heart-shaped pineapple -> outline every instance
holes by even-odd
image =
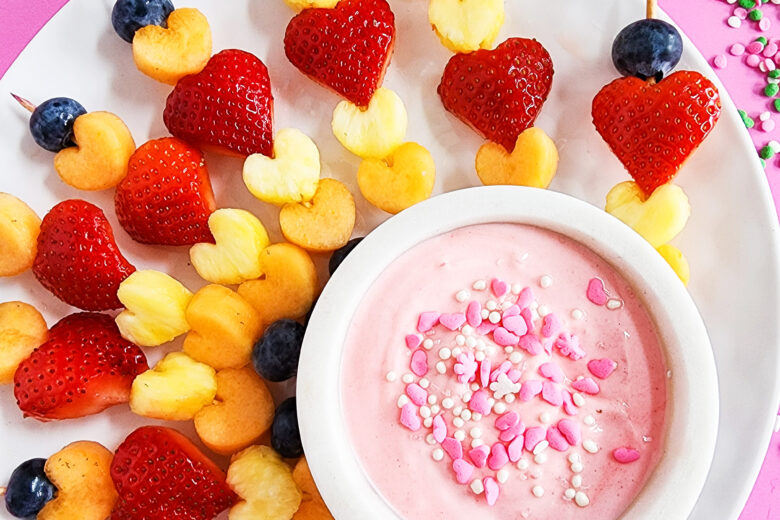
[[[266,230],[258,218],[249,212],[241,209],[219,209],[209,216],[209,227],[215,240],[216,244],[202,243],[194,245],[190,250],[191,261],[194,268],[203,279],[213,283],[224,284],[237,284],[247,280],[258,278],[261,274],[259,256],[261,251],[270,244]]]
[[[374,94],[367,108],[362,108],[348,101],[341,101],[333,112],[332,127],[333,133],[340,143],[351,152],[363,158],[383,158],[387,156],[403,142],[406,134],[408,119],[406,109],[400,97],[394,91],[384,88],[380,88]]]
[[[267,247],[260,255],[261,268],[263,275],[261,279],[244,282],[238,287],[238,294],[251,304],[261,316],[264,323],[269,324],[283,318],[296,319],[302,317],[311,309],[317,293],[318,279],[314,263],[306,251],[292,244],[280,243]]]
[[[480,48],[490,48],[504,21],[504,0],[430,0],[428,13],[429,21],[444,46],[455,53],[465,53],[474,51]]]
[[[174,86],[181,77],[200,72],[209,60],[212,49],[212,35],[207,19],[201,12],[193,8],[182,8],[172,11],[167,20],[167,29],[153,24],[145,26],[136,31],[132,44],[134,61],[141,72],[158,81]]]
[[[259,200],[278,205],[309,201],[314,196],[320,176],[320,156],[316,144],[303,133],[295,129],[283,129],[278,132],[275,138],[273,149],[273,159],[261,154],[253,154],[246,159],[243,169],[243,179],[250,192]]]
[[[632,181],[625,181],[614,186],[607,195],[605,210],[628,225],[647,240],[654,247],[658,247],[668,242],[681,232],[688,220],[691,209],[686,195],[680,187],[670,184],[665,184],[654,191],[650,196],[646,197],[638,184]]]
[[[551,138],[541,129],[532,126],[518,136],[513,152],[509,153],[501,145],[490,142],[480,147],[476,157],[475,165],[478,176],[484,185],[514,185],[547,188],[552,180],[556,172],[559,158],[557,148]]]
[[[282,208],[279,216],[282,233],[288,241],[299,246],[312,251],[334,251],[347,243],[354,228],[356,217],[355,203],[352,195],[342,183],[334,179],[325,178],[320,181],[317,191],[311,201],[306,203],[288,204]],[[259,274],[252,278],[259,278]]]
[[[395,214],[429,197],[433,190],[435,179],[435,166],[433,158],[428,150],[416,143],[409,142],[400,146],[385,159],[365,159],[361,164],[358,171],[358,183],[362,194],[373,205],[389,213]]]
[[[135,143],[129,130],[120,118],[110,112],[92,112],[79,116],[75,121],[73,129],[76,146],[63,149],[55,155],[54,166],[61,179],[67,184],[77,189],[93,191],[108,189],[119,184],[128,172],[128,162],[135,149]]]

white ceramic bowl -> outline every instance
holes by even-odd
[[[495,222],[530,224],[557,232],[583,243],[612,264],[641,295],[657,327],[671,375],[664,454],[650,479],[622,518],[627,519],[684,519],[690,514],[705,482],[714,451],[718,422],[718,392],[715,366],[707,332],[694,303],[670,267],[637,233],[600,209],[572,197],[551,191],[505,186],[466,189],[441,195],[408,209],[374,230],[347,258],[325,288],[308,325],[297,379],[297,402],[301,434],[309,465],[324,499],[337,520],[395,520],[399,516],[372,486],[354,452],[343,416],[340,395],[340,375],[343,344],[355,309],[377,276],[400,255],[422,241],[463,226]]]

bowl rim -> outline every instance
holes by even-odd
[[[469,225],[504,222],[532,225],[560,233],[592,249],[622,274],[644,302],[657,329],[671,376],[668,387],[666,439],[661,459],[640,493],[620,518],[627,519],[654,518],[683,519],[689,516],[703,487],[712,461],[718,429],[719,401],[715,362],[706,328],[690,295],[666,261],[635,231],[601,209],[579,199],[549,190],[512,186],[484,186],[453,191],[428,199],[394,216],[372,231],[347,257],[325,287],[312,314],[305,334],[296,384],[299,425],[308,464],[322,496],[336,519],[397,520],[400,516],[372,485],[352,448],[342,412],[340,392],[340,368],[344,342],[354,311],[369,287],[389,264],[416,244],[443,233]]]

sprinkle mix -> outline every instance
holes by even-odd
[[[386,374],[386,381],[403,387],[397,401],[400,423],[431,446],[431,459],[449,465],[454,480],[493,506],[499,498],[502,488],[512,476],[524,480],[538,478],[550,457],[565,457],[571,473],[560,496],[582,508],[591,504],[582,473],[588,458],[601,453],[597,435],[603,431],[593,416],[578,413],[589,397],[599,395],[602,385],[619,366],[609,358],[592,358],[582,363],[580,373],[567,374],[558,361],[564,359],[585,361],[589,355],[577,336],[567,331],[565,320],[538,302],[531,287],[524,287],[495,278],[490,281],[480,280],[453,295],[463,310],[452,313],[428,311],[419,314],[416,331],[405,336],[405,347],[409,352],[409,371],[400,377],[393,371]],[[623,307],[623,300],[610,295],[600,278],[592,278],[585,289],[589,303],[616,311]],[[629,464],[641,458],[640,450],[630,446],[607,446],[614,460],[622,464]],[[444,375],[452,377],[454,391],[440,389],[430,380]],[[546,491],[542,485],[530,487],[532,497],[544,498]],[[569,314],[572,320],[583,320],[586,310],[575,309]],[[553,279],[546,275],[539,278],[539,287],[546,288],[553,284]],[[543,404],[543,412],[530,414],[530,404]]]

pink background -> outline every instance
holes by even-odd
[[[775,112],[770,99],[762,95],[765,75],[746,66],[741,59],[728,55],[728,48],[737,41],[746,44],[760,35],[770,38],[780,38],[780,7],[771,3],[762,5],[764,16],[769,18],[773,25],[766,33],[759,32],[755,23],[745,22],[740,29],[732,29],[724,23],[735,7],[722,0],[659,0],[659,4],[685,31],[704,56],[711,60],[716,54],[727,54],[729,66],[717,72],[738,107],[746,111],[757,123],[760,112],[769,111],[778,124],[778,129],[768,133],[755,129],[750,133],[758,150],[772,140],[780,141],[780,113]],[[0,35],[0,76],[4,73],[26,44],[48,20],[68,0],[0,0],[0,20],[2,24]],[[755,520],[777,518],[780,513],[780,435],[775,433],[758,480],[740,520]],[[776,202],[780,204],[780,154],[767,162],[766,174]]]

